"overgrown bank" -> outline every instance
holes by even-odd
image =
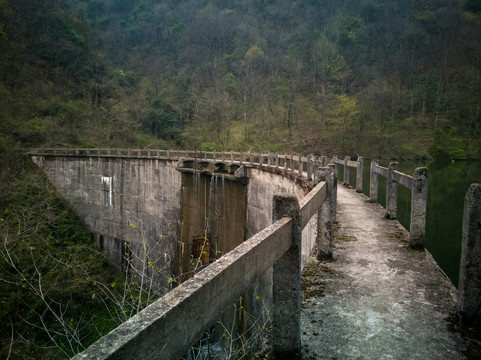
[[[132,304],[137,302],[132,297],[139,296],[138,287],[133,284],[127,289],[126,277],[108,265],[106,258],[94,248],[92,237],[66,203],[58,195],[42,173],[33,164],[29,159],[17,152],[9,153],[3,152],[0,159],[0,191],[2,198],[0,205],[0,359],[69,358],[129,317],[135,310]]]

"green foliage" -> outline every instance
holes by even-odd
[[[200,147],[200,150],[203,151],[213,151],[217,150],[221,148],[218,143],[212,142],[203,142]]]
[[[84,338],[84,345],[93,341],[98,337],[97,326],[104,333],[116,326],[117,322],[106,315],[106,309],[95,282],[111,283],[114,279],[122,281],[118,274],[111,271],[107,265],[105,258],[94,249],[91,236],[73,212],[48,184],[44,175],[25,158],[14,153],[4,153],[0,162],[2,166],[1,179],[2,202],[0,206],[0,232],[1,236],[0,259],[0,279],[2,283],[0,298],[0,357],[5,358],[10,346],[12,326],[14,331],[12,358],[52,358],[62,357],[61,353],[73,355],[66,339],[53,333],[63,333],[65,329],[62,325],[62,320],[72,331],[78,326],[78,335]],[[44,347],[52,342],[43,327],[44,325],[57,341],[58,348]],[[54,311],[48,311],[47,303]],[[55,317],[55,311],[61,317]],[[84,311],[88,308],[88,316]],[[27,340],[22,342],[21,337]]]

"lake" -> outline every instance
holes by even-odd
[[[471,183],[481,183],[481,162],[474,162],[457,161],[453,163],[439,163],[399,162],[399,171],[411,175],[416,167],[428,167],[428,198],[426,228],[426,247],[456,287],[458,283],[460,255],[461,255],[462,225],[464,202],[465,195]],[[398,219],[405,228],[409,230],[410,222],[410,201],[411,195],[409,190],[399,184],[398,189]],[[370,160],[364,160],[363,191],[369,197],[369,182]],[[378,198],[381,205],[385,206],[385,196],[386,179],[379,175],[379,188]],[[355,184],[355,171],[351,170],[350,179],[350,184]],[[338,166],[339,180],[343,179],[342,167]],[[380,164],[387,167],[388,162],[382,160]]]

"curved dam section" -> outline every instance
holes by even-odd
[[[159,281],[171,273],[170,263],[176,256],[176,249],[170,244],[175,244],[179,237],[181,222],[181,194],[182,176],[176,169],[176,162],[167,160],[128,158],[75,156],[32,156],[33,160],[45,173],[58,192],[74,209],[94,237],[96,244],[114,266],[126,270],[130,267],[138,268],[137,263],[145,260],[156,263],[156,268],[162,269],[157,277]]]
[[[272,199],[276,192],[294,193],[299,200],[309,192],[309,185],[306,179],[301,178],[284,169],[260,165],[245,164],[236,170],[234,174],[218,173],[179,166],[179,159],[126,156],[78,155],[55,155],[32,156],[32,160],[44,171],[61,196],[65,198],[93,234],[97,245],[113,265],[126,271],[139,268],[143,260],[155,264],[156,282],[163,287],[172,278],[182,281],[190,277],[199,268],[215,260],[272,223]],[[305,228],[303,234],[303,264],[310,253],[316,237],[316,216],[311,219],[312,225]]]

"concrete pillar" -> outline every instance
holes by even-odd
[[[345,185],[349,185],[350,181],[350,169],[348,166],[348,162],[350,159],[349,155],[348,157],[347,155],[344,160],[344,177],[343,184]]]
[[[378,202],[378,174],[375,170],[376,167],[380,165],[378,160],[374,160],[371,162],[370,169],[370,201],[374,203]]]
[[[388,219],[397,219],[397,201],[398,185],[393,179],[393,171],[398,169],[398,162],[391,162],[388,167],[387,177],[386,194],[386,210],[385,217]]]
[[[459,292],[459,302],[458,306],[461,320],[464,324],[477,326],[481,325],[481,184],[471,184],[465,198],[463,222],[462,249],[460,267],[459,284],[458,288]]]
[[[357,192],[361,193],[363,190],[363,165],[364,161],[362,157],[359,157],[357,161],[356,176],[356,192]]]
[[[327,156],[321,156],[320,162],[320,166],[322,167],[326,167],[327,165]]]
[[[332,223],[336,223],[337,200],[337,188],[338,184],[337,173],[337,167],[336,165],[331,163],[331,164],[327,165],[333,175],[332,200],[331,213]]]
[[[313,181],[315,184],[319,183],[319,180],[318,171],[320,167],[320,164],[319,157],[316,156],[314,160],[313,169]]]
[[[307,157],[307,180],[313,179],[312,178],[312,166],[311,162],[313,161],[311,159],[312,157],[310,153]]]
[[[425,241],[426,208],[427,206],[428,178],[428,168],[416,168],[413,175],[411,198],[411,215],[410,238],[410,247],[414,249],[424,249]]]
[[[303,167],[302,156],[300,153],[298,156],[298,173],[299,177],[302,177],[303,175]]]
[[[292,245],[280,259],[273,265],[273,308],[272,325],[273,347],[274,357],[276,360],[301,359],[301,342],[300,338],[301,332],[300,322],[301,302],[301,221],[299,204],[295,194],[278,193],[274,195],[273,204],[273,220],[274,222],[284,217],[292,217]]]
[[[318,212],[317,233],[316,241],[318,250],[317,255],[318,260],[332,259],[332,240],[333,218],[333,208],[335,208],[333,191],[334,187],[334,175],[329,168],[321,168],[318,172],[319,181],[327,181],[327,187],[326,198]]]

